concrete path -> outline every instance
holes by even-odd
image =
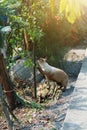
[[[87,50],[86,48],[85,56],[80,72],[78,76],[78,78],[75,85],[75,89],[74,89],[72,98],[70,102],[70,106],[67,112],[66,118],[65,118],[62,130],[87,130]]]

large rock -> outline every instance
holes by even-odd
[[[34,80],[33,68],[32,67],[30,68],[24,65],[24,61],[26,60],[22,60],[22,59],[18,61],[15,65],[11,67],[10,72],[10,76],[13,82],[16,84],[21,82],[29,85],[32,85],[34,81],[33,78]],[[37,69],[36,71],[36,81],[37,83],[41,81],[43,77]]]
[[[85,49],[73,49],[69,51],[65,54],[64,59],[64,61],[59,61],[59,68],[63,69],[70,77],[77,77],[81,68],[83,60],[85,56]]]

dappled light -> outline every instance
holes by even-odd
[[[75,21],[81,17],[82,14],[83,16],[84,12],[85,14],[84,7],[87,6],[87,1],[85,0],[60,0],[60,10],[59,8],[61,14],[64,10],[65,14],[65,15],[67,19],[71,24],[75,23]]]
[[[81,4],[85,6],[87,6],[87,0],[81,0]]]
[[[71,101],[71,98],[74,99],[73,93],[76,91],[77,96],[76,107],[74,105],[73,109],[81,110],[86,110],[87,105],[86,100],[83,95],[86,94],[86,86],[87,79],[86,71],[87,67],[86,63],[87,57],[87,11],[87,0],[0,0],[0,100],[0,130],[11,130],[15,129],[26,130],[61,130],[65,121],[67,114],[67,110],[72,108],[72,104],[70,108],[69,106]],[[75,125],[76,127],[80,128],[80,125]],[[77,95],[81,92],[81,96]],[[75,122],[71,122],[71,124],[75,124]],[[72,113],[68,115],[71,117]],[[81,90],[84,89],[84,91]]]

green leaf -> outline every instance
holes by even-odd
[[[60,10],[59,8],[60,13],[66,12],[65,13],[65,15],[68,21],[72,24],[76,21],[76,19],[80,18],[82,13],[84,13],[83,10],[81,2],[81,0],[61,0],[60,3]]]

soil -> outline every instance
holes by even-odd
[[[67,88],[66,91],[61,93],[57,96],[54,97],[56,98],[52,98],[49,100],[45,100],[44,104],[43,102],[44,108],[40,110],[26,108],[22,108],[18,109],[18,107],[14,112],[14,113],[21,123],[21,125],[17,125],[19,124],[15,123],[15,130],[61,130],[63,124],[67,111],[67,110],[69,106],[71,96],[72,98],[72,93],[74,89],[77,76],[73,76],[73,74],[79,75],[77,73],[81,70],[75,71],[74,69],[71,75],[70,73],[69,83]],[[73,49],[68,52],[65,56],[65,60],[69,61],[70,62],[74,61],[76,63],[78,62],[78,64],[74,64],[73,65],[75,69],[80,69],[82,62],[83,58],[84,60],[85,49],[80,49],[80,47]],[[7,125],[7,123],[4,116],[1,116],[4,114],[1,114],[0,119],[0,129],[3,130],[8,130]],[[77,65],[77,68],[75,68],[75,65]],[[72,69],[72,67],[70,68]]]

